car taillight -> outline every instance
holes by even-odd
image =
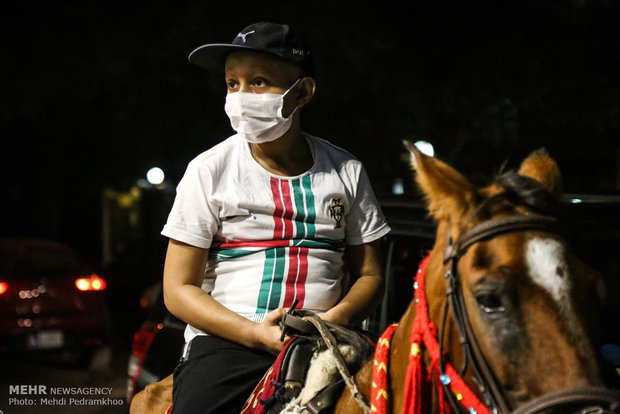
[[[142,359],[146,354],[157,332],[163,328],[163,325],[160,323],[148,322],[144,322],[138,331],[134,335],[132,346],[132,353]]]
[[[93,274],[88,277],[79,278],[75,280],[75,285],[79,291],[98,291],[105,290],[107,286],[106,280],[102,278],[95,274]]]
[[[8,284],[5,282],[0,282],[0,295],[4,294],[8,289]]]
[[[132,353],[129,358],[128,365],[128,378],[127,400],[130,401],[134,394],[137,380],[141,370],[144,359],[153,340],[158,331],[162,329],[164,326],[160,323],[148,322],[144,322],[138,331],[134,335],[132,346]]]

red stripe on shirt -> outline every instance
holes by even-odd
[[[308,272],[308,256],[309,248],[303,247],[299,249],[299,269],[296,284],[296,293],[295,295],[299,302],[298,308],[303,308],[305,297],[305,284]]]
[[[284,223],[282,219],[284,208],[281,199],[280,189],[278,183],[278,179],[271,177],[270,181],[273,199],[275,205],[275,209],[273,214],[275,226],[274,231],[274,239],[283,239],[283,233]]]
[[[224,243],[217,245],[218,248],[225,249],[230,249],[244,247],[267,248],[283,247],[287,247],[291,245],[291,240],[284,240],[279,239],[279,240],[250,241],[234,241],[230,240]]]
[[[282,198],[284,203],[284,211],[282,215],[284,226],[284,238],[288,239],[293,237],[294,225],[292,221],[294,215],[293,202],[291,198],[290,188],[288,180],[281,180],[280,182]]]
[[[296,294],[296,285],[298,277],[299,265],[299,252],[300,248],[296,247],[291,247],[288,254],[289,260],[289,268],[287,277],[286,281],[285,298],[284,297],[283,307],[287,308],[291,306],[295,298]]]

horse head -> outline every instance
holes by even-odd
[[[455,368],[464,365],[464,358],[469,358],[465,378],[473,390],[477,388],[473,377],[476,373],[472,366],[480,363],[477,382],[492,381],[485,384],[490,394],[485,396],[501,412],[509,412],[536,398],[562,391],[603,386],[595,344],[598,305],[604,298],[605,290],[601,275],[577,257],[549,218],[557,207],[562,191],[561,175],[556,162],[543,150],[535,151],[523,161],[518,171],[501,175],[489,187],[477,188],[453,168],[437,159],[424,155],[410,143],[405,143],[411,154],[411,163],[416,172],[416,180],[427,201],[429,213],[437,224],[436,240],[427,267],[426,292],[431,320],[444,331],[442,348]],[[475,351],[468,356],[462,344],[464,334],[453,303],[442,327],[446,306],[448,277],[452,272],[456,274],[466,326],[475,341],[466,345]],[[400,323],[410,320],[414,311],[410,308]],[[511,223],[526,223],[511,230]],[[503,225],[509,230],[496,230]]]

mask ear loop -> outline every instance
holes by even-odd
[[[300,81],[304,79],[305,77],[305,76],[297,79],[283,94],[283,96],[285,96],[296,86],[300,83]]]
[[[284,103],[284,97],[294,88],[299,84],[301,80],[305,78],[306,77],[301,77],[296,80],[289,88],[289,89],[282,94],[282,103]],[[283,106],[283,104],[279,112],[279,117],[282,119],[287,119],[291,118],[300,107],[298,104],[287,118],[284,118],[282,114]]]
[[[300,108],[298,104],[291,113],[286,119],[290,119],[295,113]]]

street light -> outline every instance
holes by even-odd
[[[165,178],[165,174],[163,170],[161,168],[157,167],[153,167],[147,171],[146,177],[148,182],[152,185],[158,185],[162,184]]]

